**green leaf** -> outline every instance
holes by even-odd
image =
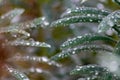
[[[14,61],[12,60],[21,61],[29,61],[35,63],[35,62],[38,63],[45,63],[49,65],[58,66],[56,67],[61,67],[61,64],[58,63],[49,59],[48,58],[43,56],[44,57],[31,56],[22,56],[19,54],[17,55],[16,55],[8,60],[10,61]]]
[[[70,72],[71,75],[75,75],[80,74],[78,75],[83,75],[87,74],[92,76],[93,75],[97,74],[98,76],[99,72],[106,72],[107,70],[107,69],[102,67],[98,65],[86,65],[82,66],[75,66],[77,67]]]
[[[44,42],[34,41],[33,39],[27,40],[21,39],[17,39],[13,41],[8,41],[6,44],[14,46],[28,46],[41,47],[46,47],[50,48],[51,46],[48,44]]]
[[[17,35],[18,33],[23,35],[22,36],[22,37],[18,37],[22,39],[23,38],[25,38],[23,39],[30,37],[30,33],[27,32],[23,30],[21,30],[15,29],[10,32],[11,33]],[[17,37],[16,35],[15,37]]]
[[[105,72],[99,76],[99,79],[102,80],[120,80],[120,77],[113,73],[108,71]]]
[[[78,8],[68,9],[61,15],[62,18],[65,17],[73,16],[78,15],[86,15],[84,14],[89,15],[97,15],[101,16],[100,15],[106,16],[111,13],[109,12],[108,11],[95,8],[89,7],[76,7]]]
[[[104,32],[111,28],[115,26],[115,25],[118,26],[120,25],[120,10],[118,10],[110,14],[104,18],[103,19],[99,25],[98,28],[98,32]]]
[[[38,17],[40,18],[36,18],[30,21],[28,21],[21,23],[14,24],[8,27],[10,29],[23,29],[21,30],[25,29],[36,28],[39,26],[43,27],[41,25],[45,24],[44,23],[45,21],[46,23],[46,21],[45,17]]]
[[[30,21],[25,22],[21,23],[17,23],[9,26],[7,27],[1,27],[0,29],[0,33],[3,33],[15,31],[15,30],[19,32],[17,33],[21,32],[18,30],[30,29],[31,28],[35,28],[41,25],[43,26],[41,27],[45,27],[42,25],[45,25],[46,21],[44,17],[39,17],[41,18],[36,18]]]
[[[88,15],[84,15],[86,16],[73,16],[60,19],[56,20],[58,21],[53,21],[50,26],[52,27],[55,26],[64,26],[75,23],[84,22],[97,23],[101,21],[103,17],[96,15],[97,16],[93,15],[94,16]]]
[[[17,34],[21,34],[25,37],[27,38],[30,37],[30,33],[27,32],[23,30],[18,29],[20,30],[16,29],[10,29],[6,27],[2,27],[1,29],[0,27],[0,33],[15,33],[17,36]]]
[[[74,48],[70,48],[66,50],[64,50],[51,58],[53,60],[57,60],[67,57],[71,55],[77,54],[83,51],[103,51],[112,52],[113,51],[111,47],[106,45],[98,45],[100,46],[96,45],[85,45],[83,46],[76,47]]]
[[[0,17],[0,23],[6,22],[6,20],[9,21],[17,16],[21,15],[24,11],[24,9],[20,8],[16,8],[4,14]]]
[[[76,66],[76,68],[71,71],[70,74],[73,75],[82,75],[88,78],[85,79],[87,80],[120,80],[120,78],[116,75],[108,71],[107,68],[99,66],[100,65],[85,65],[83,66]]]
[[[115,47],[113,52],[118,55],[120,55],[120,42],[119,40]]]
[[[8,68],[9,73],[14,76],[17,80],[30,80],[24,73],[12,68]]]
[[[87,34],[83,36],[78,36],[74,38],[70,39],[69,39],[63,43],[60,47],[62,49],[64,49],[77,46],[84,43],[88,43],[99,40],[103,41],[107,41],[115,43],[117,42],[113,39],[109,37],[100,35],[91,34]]]

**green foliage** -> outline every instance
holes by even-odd
[[[119,80],[120,78],[117,76],[108,71],[107,69],[98,65],[87,65],[83,66],[75,66],[77,67],[70,72],[71,75],[75,75],[80,74],[78,75],[87,76],[85,75],[90,76],[86,79],[89,80],[97,80],[95,79],[100,80]],[[91,76],[92,76],[92,77],[91,78]]]
[[[10,35],[4,45],[11,46],[20,47],[20,49],[22,49],[21,47],[26,46],[32,48],[35,47],[33,52],[36,52],[36,54],[25,55],[25,54],[20,55],[10,58],[6,60],[10,62],[12,60],[28,62],[32,62],[32,71],[30,68],[29,72],[37,72],[41,73],[43,71],[53,77],[57,75],[58,78],[55,77],[54,79],[52,78],[49,80],[62,80],[62,78],[64,78],[69,80],[68,75],[66,73],[70,72],[70,75],[71,78],[71,75],[78,75],[78,80],[120,80],[119,74],[114,73],[109,67],[102,66],[98,63],[100,65],[95,65],[88,62],[82,64],[87,64],[89,65],[84,65],[80,64],[80,56],[74,57],[74,54],[78,55],[78,54],[82,55],[79,53],[84,52],[81,54],[86,54],[87,51],[90,54],[95,57],[99,55],[96,53],[100,53],[105,54],[106,52],[110,53],[117,54],[117,58],[120,53],[120,36],[119,38],[120,30],[120,10],[117,10],[112,12],[105,10],[92,7],[75,7],[78,5],[74,5],[74,8],[73,5],[72,0],[68,1],[64,0],[60,0],[59,6],[53,9],[59,10],[58,11],[64,8],[62,4],[66,1],[67,2],[72,3],[68,5],[71,6],[64,12],[62,14],[58,20],[54,20],[55,15],[57,12],[53,14],[49,12],[55,11],[48,8],[53,6],[48,5],[44,7],[46,9],[50,10],[44,13],[44,8],[43,11],[43,16],[28,21],[16,23],[11,23],[11,20],[15,18],[16,16],[20,16],[24,11],[25,10],[21,8],[17,8],[10,11],[4,14],[0,17],[0,24],[4,24],[3,22],[7,23],[7,26],[4,26],[0,27],[0,33],[5,35],[8,34]],[[54,40],[51,34],[51,28],[57,27],[58,26],[67,26],[67,28],[71,29],[76,37],[69,39],[61,44],[61,42],[56,44],[54,44],[58,41],[54,41]],[[64,69],[65,68],[55,61],[62,59],[67,57],[70,56],[74,62],[78,64],[78,63],[82,66],[78,66],[74,69],[71,72],[66,69],[65,72]],[[9,67],[7,67],[9,73],[14,76],[17,80],[30,80],[25,73],[16,69]],[[47,36],[45,36],[45,39],[48,43],[37,41],[36,40],[32,35],[34,34],[36,39],[36,34],[39,34],[39,31],[34,32],[31,36],[31,32],[34,28],[38,30],[38,28],[43,28],[47,31],[43,33]],[[42,69],[36,68],[38,67],[42,67],[38,65],[33,65],[36,63],[45,63],[48,65],[56,66],[60,70],[56,70],[51,74],[50,70],[46,71]],[[87,30],[89,29],[93,27],[90,24],[88,29],[88,25],[87,24],[87,29],[83,26],[86,22],[86,24],[94,23],[99,26],[97,32],[94,31],[90,33],[89,32],[83,35],[82,34],[82,29],[78,27],[82,27]],[[49,52],[50,50],[46,49],[45,53],[46,52],[50,53],[54,53],[52,54],[53,55],[49,54],[45,56],[51,57],[50,59],[46,57],[37,56],[33,56],[37,54],[42,55],[41,54],[42,49],[37,50],[36,46],[37,47],[42,47],[51,48],[51,52]],[[113,34],[109,35],[111,36],[106,35],[109,29],[114,29]],[[52,5],[54,2],[54,0],[50,1],[46,0],[46,4],[50,4]],[[118,0],[112,0],[119,5],[120,5],[120,1]],[[29,50],[24,53],[28,52],[28,53],[32,52],[32,51],[30,48]],[[81,3],[85,2],[87,0],[82,0]],[[42,68],[47,68],[43,64]],[[70,65],[74,66],[74,64],[70,63]],[[40,34],[39,39],[41,39],[41,35]],[[119,70],[119,63],[118,65],[118,72]],[[115,30],[118,34],[114,33]],[[29,4],[25,6],[29,7]],[[38,6],[36,6],[40,8],[42,7]],[[57,18],[59,17],[57,13]],[[82,24],[77,24],[79,23],[84,23]],[[58,49],[59,44],[60,48]],[[39,4],[41,4],[39,0]],[[63,75],[62,71],[64,71]],[[76,61],[74,60],[79,59]],[[15,66],[18,67],[19,69],[19,66]],[[115,61],[112,62],[115,63]],[[63,7],[58,7],[61,6]],[[64,29],[66,28],[61,28]],[[82,36],[77,36],[80,35]],[[42,54],[45,55],[44,53]],[[36,67],[35,69],[34,66]],[[39,53],[40,50],[40,54]]]
[[[20,40],[22,39],[18,39],[16,40],[7,42],[7,44],[14,46],[27,46],[40,47],[46,47],[50,48],[51,46],[49,44],[42,42],[32,40],[34,39],[30,40],[22,40],[24,39]]]
[[[56,21],[52,22],[51,26],[65,26],[73,23],[84,22],[92,22],[90,23],[94,22],[92,23],[97,23],[101,21],[102,19],[102,17],[100,16],[92,15],[94,16],[89,15],[85,15],[83,16],[74,16],[60,19]]]
[[[120,33],[119,27],[120,17],[119,19],[120,11],[118,10],[117,10],[113,12],[112,13],[104,10],[94,8],[86,7],[80,7],[75,8],[72,8],[68,9],[61,15],[61,19],[59,19],[51,23],[51,25],[52,27],[57,26],[76,25],[72,23],[88,22],[91,23],[96,22],[94,23],[99,23],[98,28],[98,33],[97,35],[91,34],[84,35],[75,37],[76,38],[69,39],[63,43],[60,47],[60,48],[62,51],[51,58],[53,60],[58,60],[72,55],[77,54],[81,52],[88,51],[97,51],[95,52],[102,51],[106,51],[112,53],[119,54],[120,52],[120,42],[116,40],[113,38],[109,37],[105,35],[100,35],[99,36],[100,32],[105,32],[109,30],[110,29],[114,29],[119,35]],[[84,66],[78,66],[73,70],[69,73],[72,75],[76,74],[82,76],[86,77],[84,78],[82,79],[86,80],[119,80],[120,78],[113,73],[104,68],[99,66],[99,65],[86,65]],[[100,41],[111,42],[117,45],[115,47],[110,45],[111,46],[106,45],[102,45],[98,44],[98,46],[95,42],[96,46],[90,43],[95,41]],[[119,3],[119,1],[117,0],[113,0],[117,3]],[[81,79],[83,78],[79,78],[78,80],[83,80]],[[105,44],[104,42],[103,44]]]
[[[4,22],[9,21],[16,17],[17,16],[21,15],[24,11],[25,10],[21,8],[17,8],[15,9],[10,11],[2,15],[1,14],[0,20],[0,24]]]
[[[51,58],[52,60],[56,60],[67,57],[74,54],[77,54],[83,51],[105,51],[112,52],[112,50],[109,46],[105,45],[100,45],[102,46],[98,45],[100,46],[96,45],[85,45],[83,46],[76,47],[74,48],[70,48],[66,50],[64,50],[60,53],[59,53]]]
[[[61,45],[61,49],[63,49],[67,48],[72,47],[83,44],[84,43],[89,43],[95,41],[101,40],[102,41],[108,41],[114,43],[115,43],[117,42],[113,39],[109,37],[105,36],[98,35],[92,34],[87,34],[83,36],[78,36],[74,38],[70,39],[69,39]]]
[[[17,33],[17,29],[19,34],[20,32],[19,30],[25,30],[26,29],[35,28],[43,24],[45,20],[45,18],[43,17],[39,17],[41,18],[37,18],[33,20],[21,23],[13,24],[7,27],[1,27],[0,29],[0,33],[13,32],[14,32],[15,29],[16,31]],[[22,33],[23,32],[21,32],[21,33]]]
[[[120,11],[118,11],[120,10],[113,12],[104,18],[103,19],[100,23],[98,27],[98,32],[104,32],[113,27],[116,25],[116,27],[119,26],[119,25],[120,20],[119,22],[120,18],[119,14],[120,16]]]
[[[11,39],[6,42],[5,45],[18,46],[25,46],[40,47],[46,47],[50,48],[52,46],[44,42],[34,41],[35,40],[29,37],[31,36],[29,32],[25,31],[26,29],[35,28],[40,27],[38,26],[44,27],[48,25],[49,24],[45,19],[45,17],[39,17],[41,18],[37,18],[33,20],[20,23],[15,23],[9,26],[5,27],[0,27],[0,33],[3,34],[8,33],[13,37],[12,41]],[[28,57],[23,56],[21,59],[20,55],[18,59],[18,56],[17,59],[14,60],[20,59],[25,60],[39,62],[44,62],[48,64],[49,65],[54,65],[58,67],[60,67],[60,64],[56,63],[55,61],[51,61],[47,58],[43,57],[38,57],[26,56]],[[24,11],[24,9],[15,9],[13,10],[12,10],[9,12],[1,16],[0,22],[2,23],[3,22],[7,20],[10,22],[11,22],[11,20],[17,16],[20,16]],[[7,67],[9,73],[14,76],[17,80],[30,80],[24,73],[16,69],[9,67]],[[11,35],[14,34],[15,34],[15,36]],[[13,57],[12,59],[14,59]]]
[[[62,18],[65,17],[79,15],[92,15],[90,16],[94,15],[98,16],[97,15],[101,16],[99,15],[104,16],[108,16],[106,15],[110,14],[110,12],[103,10],[95,8],[89,7],[76,7],[78,8],[73,9],[75,8],[71,9],[67,9],[61,16]]]
[[[8,66],[8,70],[11,74],[12,75],[15,77],[16,77],[17,80],[30,80],[24,73],[12,68],[9,68]]]

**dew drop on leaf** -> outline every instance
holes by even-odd
[[[63,66],[62,65],[56,62],[51,60],[46,57],[42,56],[43,57],[31,56],[25,56],[17,55],[13,57],[12,58],[11,60],[24,61],[28,61],[35,62],[39,63],[37,62],[43,63],[47,63],[49,65],[53,65],[59,67]]]
[[[64,49],[74,47],[80,45],[84,43],[88,43],[99,40],[107,41],[111,42],[115,42],[116,44],[116,41],[109,37],[100,35],[90,34],[85,34],[87,35],[80,36],[74,37],[76,38],[69,39],[63,43],[60,47],[62,49]]]
[[[100,23],[98,27],[98,32],[104,32],[113,27],[116,25],[116,26],[119,25],[120,25],[119,21],[120,23],[120,10],[118,10],[110,14],[104,18],[103,19]]]
[[[9,73],[14,76],[17,80],[30,80],[24,73],[17,70],[13,68],[7,67],[9,68],[7,68]]]
[[[10,20],[9,21],[17,16],[21,15],[24,11],[24,9],[20,8],[16,8],[4,14],[0,17],[0,23],[1,23],[6,20]]]
[[[7,44],[14,46],[28,46],[41,47],[46,47],[50,48],[52,46],[44,42],[35,41],[33,40],[28,40],[18,39],[16,40],[7,42]]]

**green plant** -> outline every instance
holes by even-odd
[[[2,72],[2,74],[0,74],[0,79],[3,80],[15,80],[13,79],[22,80],[57,80],[120,80],[119,64],[120,48],[120,43],[119,39],[120,33],[120,10],[116,10],[112,12],[112,11],[100,9],[92,7],[80,7],[81,5],[85,5],[83,4],[89,0],[82,0],[80,6],[78,6],[76,2],[76,4],[74,4],[74,0],[69,0],[62,0],[58,1],[54,0],[48,1],[50,0],[41,1],[37,0],[35,1],[39,4],[37,5],[38,11],[41,4],[44,3],[46,4],[43,7],[43,17],[35,18],[35,19],[22,22],[12,23],[12,19],[19,16],[20,17],[23,12],[29,7],[30,7],[26,2],[18,0],[18,2],[15,0],[10,0],[14,5],[18,5],[19,2],[19,6],[25,4],[24,6],[25,10],[22,8],[17,8],[10,11],[6,13],[0,17],[0,23],[3,27],[0,27],[0,32],[1,36],[3,36],[0,40],[1,40],[0,49],[1,56],[0,57],[0,72]],[[43,40],[46,42],[41,42],[34,40],[34,37],[32,37],[32,32],[33,34],[35,29],[39,30],[35,32],[38,32],[42,27],[45,31],[46,30],[44,34],[46,34],[49,39],[47,40]],[[68,40],[64,42],[63,38],[66,39],[66,37],[60,35],[67,35],[65,34],[61,34],[62,30],[67,33],[67,30],[70,29],[70,33],[72,33],[72,36],[77,36]],[[42,53],[41,49],[38,49],[38,47],[42,47],[51,48],[45,50],[45,53],[41,54]],[[51,8],[54,3],[57,4],[57,8],[54,12]],[[59,16],[59,13],[56,12],[56,10],[63,12],[60,17],[60,19],[56,20]],[[114,0],[112,1],[118,4],[116,5],[120,5],[120,1],[118,0]],[[51,33],[57,32],[57,28],[58,29],[58,33],[59,34],[54,37],[52,36],[56,35]],[[97,30],[92,31],[93,24],[94,24]],[[109,32],[113,33],[111,35],[107,34],[108,29],[109,30],[114,30]],[[62,41],[58,39],[58,43],[56,36],[58,37],[60,36],[62,37]],[[83,27],[87,32],[82,33],[82,28],[80,27]],[[60,9],[64,9],[65,7],[69,8],[64,12]],[[31,47],[34,48],[32,53],[30,53]],[[38,77],[31,78],[31,75],[38,76]],[[42,79],[40,74],[43,74],[44,78]],[[56,38],[56,43],[54,43],[54,39]],[[72,70],[71,69],[76,66],[77,67]],[[12,75],[13,77],[9,77],[9,75]],[[58,48],[58,47],[60,43],[60,48]],[[38,73],[39,75],[35,74],[33,73]],[[29,47],[29,50],[26,49]],[[51,54],[46,54],[46,53],[50,53]],[[10,53],[9,55],[6,53]],[[107,64],[107,60],[109,61]],[[79,24],[82,23],[83,25]],[[70,6],[70,8],[67,7]],[[68,34],[67,37],[69,37]],[[86,26],[87,23],[87,28]],[[48,42],[49,44],[46,43]],[[7,75],[5,74],[8,73]]]
[[[74,38],[70,39],[69,39],[63,43],[60,47],[62,51],[62,52],[59,53],[51,58],[53,60],[58,60],[72,55],[80,53],[80,52],[84,52],[89,51],[94,52],[100,51],[112,53],[115,55],[119,56],[120,51],[119,44],[119,39],[117,39],[117,40],[111,37],[109,37],[106,35],[100,34],[103,33],[110,29],[114,29],[117,33],[117,37],[119,38],[120,31],[119,27],[119,23],[120,11],[118,10],[111,12],[104,10],[99,9],[90,7],[79,7],[81,8],[76,7],[78,8],[69,9],[64,12],[61,17],[61,19],[59,19],[56,21],[52,22],[51,27],[59,26],[63,26],[70,25],[75,23],[84,22],[95,23],[99,23],[98,28],[98,33],[92,34],[86,34],[82,36],[78,36]],[[84,77],[84,79],[82,78],[77,79],[79,80],[118,80],[120,79],[118,75],[117,77],[115,74],[104,68],[104,66],[102,67],[99,65],[88,65],[90,64],[82,66],[78,66],[73,70],[72,70],[70,74],[73,75],[80,75]],[[97,41],[104,41],[109,43],[110,42],[114,44],[114,45],[103,43],[98,44],[94,43],[94,44],[92,43]],[[115,1],[118,5],[120,3],[119,0],[114,0],[114,3]]]

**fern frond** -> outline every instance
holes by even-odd
[[[78,8],[68,9],[61,15],[62,18],[65,17],[73,16],[78,15],[85,15],[83,14],[90,15],[101,15],[106,16],[111,13],[109,12],[108,11],[95,8],[89,7],[76,7]]]
[[[14,46],[28,46],[41,47],[46,47],[50,48],[51,46],[49,44],[42,42],[31,40],[26,40],[19,39],[12,41],[8,41],[6,44]]]
[[[60,47],[62,49],[64,49],[72,47],[77,46],[84,43],[88,43],[99,40],[103,41],[107,41],[115,43],[116,43],[118,42],[113,39],[109,37],[100,35],[91,34],[87,34],[83,36],[78,36],[74,38],[70,39],[69,39],[63,43]]]
[[[20,8],[16,8],[4,14],[0,17],[0,23],[1,23],[6,20],[10,20],[17,16],[21,15],[24,11],[24,9]]]
[[[14,76],[17,80],[30,80],[24,73],[17,70],[13,68],[8,68],[10,67],[7,68],[9,73]]]
[[[67,57],[71,55],[77,54],[83,51],[89,51],[87,50],[92,51],[103,51],[112,52],[113,51],[111,47],[106,45],[98,45],[100,46],[96,45],[85,45],[83,46],[76,47],[74,48],[70,48],[66,50],[64,50],[60,53],[59,53],[51,58],[52,60],[56,60],[61,59]]]
[[[119,17],[120,13],[120,10],[118,10],[110,14],[104,18],[103,19],[99,25],[98,28],[98,32],[104,32],[113,27],[116,25],[116,26],[120,25],[119,21],[120,23],[120,15]]]
[[[91,16],[93,15],[87,15],[83,16],[75,16],[67,17],[60,19],[56,20],[58,21],[53,21],[50,26],[52,27],[55,26],[64,26],[75,23],[84,22],[97,23],[101,21],[103,17],[101,16],[95,15]]]

